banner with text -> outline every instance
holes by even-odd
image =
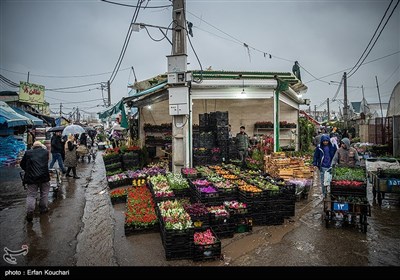
[[[45,88],[43,85],[39,85],[20,81],[19,100],[21,102],[23,102],[33,104],[43,104],[44,102],[44,98]]]

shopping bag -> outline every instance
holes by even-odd
[[[331,168],[327,170],[326,170],[324,174],[324,186],[329,186],[331,182],[332,178],[332,175]]]

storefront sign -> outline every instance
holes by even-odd
[[[22,82],[21,80],[20,84],[19,97],[19,101],[22,102],[33,104],[42,104],[44,103],[44,99],[45,87],[41,85],[31,84],[32,83]]]

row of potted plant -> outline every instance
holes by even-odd
[[[257,121],[254,126],[256,129],[259,128],[272,128],[274,127],[274,123],[270,121]],[[279,123],[279,127],[282,128],[295,128],[298,126],[294,123],[292,123],[285,121],[280,121]]]
[[[158,220],[155,210],[155,205],[150,192],[146,186],[143,186],[134,188],[127,192],[127,201],[125,217],[125,226],[129,227],[133,227],[135,229],[145,229],[152,228],[156,225]]]

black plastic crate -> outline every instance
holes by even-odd
[[[205,228],[210,226],[210,221],[209,212],[208,214],[202,215],[190,215],[192,221],[195,229],[201,228]]]
[[[265,213],[252,213],[251,215],[252,223],[253,225],[260,226],[267,225],[267,214]]]
[[[204,231],[210,229],[216,239],[215,243],[211,244],[204,245],[198,244],[193,243],[193,252],[192,250],[193,261],[200,261],[209,260],[220,259],[222,255],[221,250],[221,242],[218,237],[216,233],[209,227],[208,227],[201,231]]]
[[[106,172],[110,172],[115,171],[119,169],[122,169],[122,163],[118,161],[118,162],[112,164],[106,165],[105,166]]]
[[[126,203],[127,198],[126,194],[125,196],[115,197],[111,197],[111,201],[113,205],[115,204],[122,203]]]
[[[104,158],[103,159],[105,165],[109,165],[115,163],[120,162],[120,155],[118,155],[116,156]]]
[[[205,165],[210,164],[210,156],[199,156],[195,155],[194,157],[193,155],[193,165],[196,166],[201,165]]]
[[[186,260],[192,259],[192,249],[174,250],[165,249],[165,256],[167,261],[174,260],[179,260],[188,259]]]
[[[178,230],[166,229],[161,219],[160,225],[162,241],[163,241],[163,246],[166,248],[176,248],[180,250],[181,249],[189,248],[193,242],[193,237],[194,229],[192,228],[187,229],[183,230]]]
[[[249,205],[250,204],[257,203],[261,203],[266,201],[266,198],[263,192],[248,192],[244,191],[239,188],[239,196],[238,194],[239,201],[243,202]]]
[[[108,182],[108,185],[110,189],[112,189],[124,186],[131,186],[132,184],[132,183],[130,178],[126,178],[121,180],[116,181]]]
[[[209,114],[207,113],[203,114],[199,114],[199,127],[205,127],[209,126]]]
[[[266,202],[255,202],[253,203],[248,203],[247,206],[248,212],[251,214],[257,214],[266,213],[268,210]]]
[[[217,224],[211,225],[212,230],[214,231],[218,238],[222,239],[225,238],[233,238],[234,234],[236,230],[236,226],[235,223],[231,222],[232,223]]]
[[[281,194],[280,190],[263,190],[263,193],[267,201],[268,200],[277,200],[281,198]]]
[[[177,198],[189,197],[191,196],[191,192],[189,187],[185,188],[179,189],[172,189],[173,192],[176,199]]]
[[[147,227],[139,227],[124,225],[124,229],[125,235],[126,236],[137,234],[151,233],[158,232],[159,232],[160,229],[158,223],[155,223],[154,225]]]
[[[330,187],[330,191],[332,195],[339,196],[361,196],[365,197],[366,195],[366,189],[367,185],[365,184],[364,184],[359,187],[348,187],[342,186],[335,184],[335,181],[332,181]]]
[[[275,215],[268,215],[266,218],[266,224],[264,225],[282,225],[284,222],[284,217],[282,215],[278,214],[273,214]]]

